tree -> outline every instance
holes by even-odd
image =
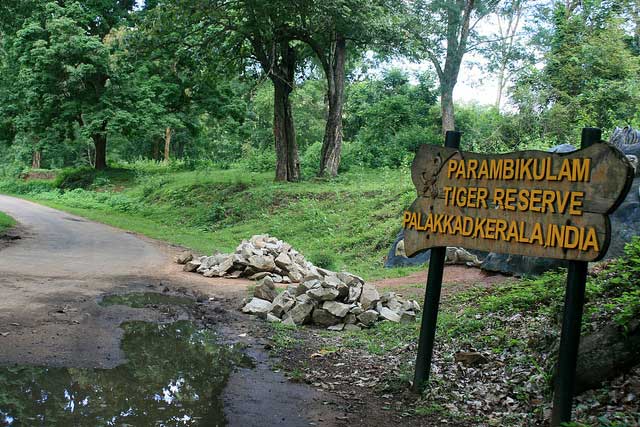
[[[518,73],[534,63],[535,59],[532,49],[527,47],[526,33],[523,27],[527,5],[532,0],[508,0],[495,10],[494,15],[496,31],[489,35],[486,45],[481,51],[488,60],[487,72],[495,74],[497,81],[497,85],[495,103],[495,107],[499,110],[502,104],[504,94],[508,84]]]
[[[194,54],[208,56],[236,71],[250,72],[259,68],[264,76],[272,81],[274,102],[273,130],[276,156],[276,181],[296,181],[300,179],[300,166],[290,96],[295,86],[295,74],[300,61],[300,47],[286,30],[289,22],[294,13],[295,6],[287,1],[242,0],[231,3],[223,0],[208,0],[194,4],[185,0],[168,0],[163,3],[159,3],[158,8],[165,21],[164,28],[180,26],[179,32],[184,34],[188,44],[190,39],[194,42],[190,47]]]
[[[409,29],[414,35],[417,45],[417,54],[423,56],[430,60],[435,68],[440,84],[440,94],[443,132],[455,129],[453,94],[464,55],[469,51],[478,47],[478,43],[482,43],[476,30],[478,23],[490,13],[495,10],[500,0],[417,0],[414,4]]]
[[[622,9],[619,3],[604,1],[586,3],[572,2],[555,2],[546,17],[550,29],[545,36],[544,42],[547,47],[544,58],[544,67],[541,71],[533,69],[524,74],[516,86],[515,98],[520,112],[539,122],[543,137],[555,143],[574,143],[579,139],[578,130],[584,126],[593,126],[608,129],[637,120],[637,106],[640,102],[639,58],[630,48],[621,15]]]
[[[396,2],[388,2],[384,0],[333,0],[331,1],[299,1],[296,8],[299,18],[295,20],[289,29],[293,37],[305,43],[311,48],[323,71],[326,79],[328,112],[322,149],[319,175],[336,176],[339,168],[343,135],[343,125],[342,121],[345,87],[347,54],[349,47],[355,55],[364,53],[368,49],[374,47],[383,47],[390,51],[398,38],[398,28],[394,23],[398,22],[396,9],[401,6]]]

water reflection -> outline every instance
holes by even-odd
[[[219,344],[212,332],[199,330],[190,322],[182,321],[167,325],[159,325],[142,322],[130,322],[122,325],[125,333],[121,346],[127,357],[126,363],[113,369],[46,368],[21,366],[0,368],[0,426],[190,426],[195,425],[220,426],[225,424],[220,395],[229,374],[235,366],[248,366],[251,362],[236,348]]]

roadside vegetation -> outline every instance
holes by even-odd
[[[388,407],[389,415],[412,425],[426,425],[434,419],[454,425],[491,425],[502,426],[541,425],[549,417],[552,403],[552,382],[559,341],[566,272],[558,270],[536,278],[509,281],[504,284],[488,287],[480,283],[456,294],[445,296],[439,313],[435,355],[430,385],[420,397],[410,394],[420,324],[381,322],[371,329],[337,334],[321,330],[298,329],[274,325],[272,343],[275,352],[283,358],[292,379],[345,393],[356,383],[360,393],[377,397],[379,406]],[[629,340],[637,331],[637,320],[640,313],[640,237],[626,247],[626,257],[600,267],[589,277],[583,321],[583,339],[611,325],[627,333]],[[640,418],[637,393],[640,386],[640,369],[636,368],[577,396],[575,426],[635,426]],[[388,290],[418,298],[425,292],[422,285],[407,285]],[[345,366],[328,380],[325,374],[333,366]],[[473,358],[460,357],[473,353]],[[358,407],[358,400],[350,402]]]
[[[0,233],[12,227],[16,224],[15,220],[9,216],[0,212]]]
[[[316,179],[290,184],[274,183],[269,173],[248,172],[239,168],[226,170],[212,169],[186,170],[179,162],[166,167],[148,161],[97,172],[91,169],[63,170],[52,180],[33,180],[7,179],[0,182],[0,192],[18,195],[112,225],[190,248],[205,254],[215,251],[230,252],[244,239],[248,239],[254,234],[267,233],[289,242],[316,265],[335,270],[347,270],[369,279],[402,275],[415,269],[383,269],[384,258],[397,233],[402,210],[414,200],[415,194],[407,169],[360,170],[348,172],[333,180]]]

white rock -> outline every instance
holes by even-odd
[[[374,324],[377,320],[379,316],[378,312],[374,310],[368,310],[357,316],[357,317],[360,322],[366,326],[370,326]]]
[[[380,300],[380,296],[375,286],[368,283],[363,284],[362,292],[360,298],[360,302],[363,309],[366,310],[375,306],[376,303]]]
[[[351,305],[341,303],[336,301],[327,301],[323,303],[322,308],[329,312],[333,315],[341,318],[346,316],[351,308]]]
[[[253,298],[242,308],[242,312],[249,314],[257,315],[260,317],[266,318],[266,315],[269,311],[272,305],[270,301],[265,300],[257,298]]]
[[[386,307],[382,307],[382,309],[380,312],[380,316],[384,319],[394,322],[399,322],[401,321],[401,317],[395,312]]]
[[[321,287],[319,288],[315,288],[310,290],[305,294],[318,301],[329,301],[334,300],[338,297],[339,293],[338,289]]]

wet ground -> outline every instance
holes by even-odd
[[[265,426],[301,427],[311,425],[332,426],[341,414],[331,397],[308,386],[288,382],[264,349],[262,323],[239,313],[238,304],[246,294],[248,282],[241,280],[212,280],[184,272],[171,260],[181,249],[19,199],[0,195],[0,209],[19,221],[19,238],[0,245],[0,426],[194,425]]]
[[[235,366],[250,367],[254,364],[237,346],[221,344],[213,332],[200,329],[193,322],[183,321],[163,324],[135,321],[121,325],[124,331],[121,346],[127,360],[124,364],[111,369],[60,368],[17,366],[0,368],[0,383],[4,385],[0,395],[0,425],[58,425],[71,426],[124,425],[145,426],[158,425],[189,426],[196,425],[219,426],[226,424],[223,407],[222,392],[229,376]]]

